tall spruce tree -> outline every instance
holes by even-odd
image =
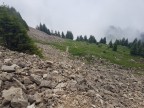
[[[66,38],[63,32],[62,31],[62,35],[61,33],[62,38]]]
[[[88,39],[89,43],[97,43],[97,42],[94,36],[92,35],[90,35],[89,40]]]
[[[80,35],[80,41],[83,41],[84,40],[82,35]]]
[[[117,41],[115,41],[115,43],[113,45],[113,51],[117,51]]]
[[[112,48],[113,48],[113,46],[112,39],[109,43],[109,47]]]
[[[74,36],[73,38],[73,33],[71,31],[67,31],[66,36],[67,39],[72,39],[73,41]]]
[[[86,34],[84,37],[84,41],[88,42],[86,41],[88,41]]]

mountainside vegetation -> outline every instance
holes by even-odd
[[[112,63],[121,65],[125,67],[128,67],[140,69],[144,69],[144,58],[140,56],[134,56],[130,54],[131,50],[131,49],[125,46],[119,45],[115,43],[113,45],[112,43],[113,47],[114,48],[110,48],[109,45],[100,43],[96,44],[82,41],[84,42],[79,41],[65,40],[64,42],[56,43],[58,42],[46,43],[42,43],[44,44],[48,44],[53,46],[54,47],[63,51],[66,51],[67,47],[69,47],[69,53],[73,55],[73,56],[84,57],[86,60],[91,61],[93,57],[95,57],[101,59],[106,59],[106,60],[111,62]]]
[[[42,55],[39,50],[35,45],[34,43],[29,37],[27,33],[27,32],[29,29],[29,28],[25,21],[24,21],[19,13],[19,12],[16,11],[15,8],[6,6],[7,5],[4,5],[0,6],[0,44],[10,49],[11,50],[22,52],[28,53],[31,54],[36,54],[40,56],[42,56]]]

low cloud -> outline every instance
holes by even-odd
[[[127,28],[132,30],[141,32],[144,31],[144,26],[143,22],[144,18],[144,0],[13,0],[4,0],[0,2],[1,5],[4,2],[9,5],[15,7],[21,14],[24,19],[25,19],[29,26],[35,27],[41,22],[46,24],[49,29],[57,30],[66,32],[67,30],[71,30],[74,34],[75,36],[80,35],[93,35],[98,39],[105,36],[105,31],[108,30],[111,25],[112,25],[117,28],[121,28],[122,31],[125,31],[126,29]],[[134,36],[130,34],[132,36],[126,36],[132,38],[136,35],[137,35],[134,31]],[[127,35],[129,34],[128,32]]]

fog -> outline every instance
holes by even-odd
[[[57,30],[66,32],[68,30],[72,31],[75,37],[79,35],[93,35],[98,39],[105,36],[110,37],[109,35],[110,35],[114,34],[113,38],[127,37],[131,40],[136,37],[140,37],[140,33],[144,31],[144,8],[143,3],[144,5],[144,0],[0,0],[0,4],[7,4],[7,5],[15,7],[21,14],[23,18],[28,24],[29,26],[34,27],[40,23],[45,23],[49,29],[53,30]],[[120,35],[115,35],[115,34],[119,34]]]

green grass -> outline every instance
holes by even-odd
[[[138,56],[131,56],[130,54],[130,50],[126,47],[122,46],[118,46],[118,48],[117,52],[114,51],[106,45],[102,44],[97,45],[95,44],[91,44],[84,42],[80,42],[69,40],[64,41],[66,42],[58,43],[49,43],[49,44],[54,46],[58,49],[63,50],[61,51],[66,51],[66,47],[69,47],[69,53],[70,53],[75,56],[80,56],[89,57],[87,58],[92,59],[90,58],[92,55],[99,58],[103,58],[113,63],[121,65],[127,67],[132,67],[142,69],[144,69],[144,58],[142,58]]]

